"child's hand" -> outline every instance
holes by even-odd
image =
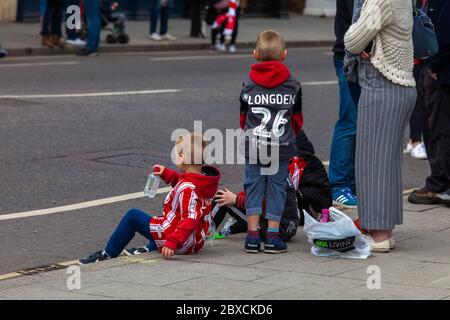
[[[174,254],[174,250],[171,249],[167,247],[163,247],[162,250],[162,257],[166,259],[167,259],[171,258]]]
[[[165,169],[165,167],[161,165],[154,165],[153,167],[153,171],[154,175],[159,176],[163,175],[162,174]]]
[[[219,207],[227,206],[231,206],[236,204],[237,195],[234,193],[225,188],[224,190],[219,190],[216,195],[215,198],[216,202],[218,203]]]

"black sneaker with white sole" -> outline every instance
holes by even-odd
[[[275,238],[267,238],[264,245],[264,252],[267,253],[275,254],[287,252],[287,245],[279,236]]]
[[[123,252],[122,252],[124,255],[131,256],[144,254],[149,252],[149,249],[146,247],[142,247],[134,248],[136,247],[132,248],[131,248],[123,250]]]
[[[85,265],[99,262],[100,261],[104,261],[112,259],[108,256],[104,250],[99,250],[101,251],[98,251],[86,258],[85,259],[81,259],[78,261],[79,265]]]
[[[246,239],[244,248],[245,252],[250,253],[258,253],[260,250],[261,243],[259,238],[251,238],[247,236]]]

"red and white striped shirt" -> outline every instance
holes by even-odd
[[[210,213],[212,209],[213,197],[217,191],[220,174],[218,170],[210,166],[206,166],[202,168],[203,174],[187,173],[179,174],[172,170],[166,168],[161,177],[167,184],[171,184],[174,187],[166,197],[163,207],[163,216],[152,217],[150,221],[150,232],[158,248],[167,247],[174,250],[178,254],[193,254],[199,251],[203,247],[210,223]]]

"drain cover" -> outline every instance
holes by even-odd
[[[129,153],[117,155],[98,158],[94,159],[93,161],[115,165],[125,166],[129,167],[138,168],[148,168],[154,164],[158,163],[167,167],[173,167],[173,164],[171,160],[169,155],[152,155],[141,153]]]

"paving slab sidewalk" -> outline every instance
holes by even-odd
[[[331,46],[334,40],[334,19],[326,18],[310,17],[292,13],[289,19],[265,18],[241,18],[238,42],[238,47],[246,48],[254,45],[257,36],[263,29],[275,29],[283,34],[289,46]],[[168,41],[154,42],[149,39],[149,21],[127,21],[127,31],[131,39],[128,45],[109,45],[105,43],[106,31],[102,31],[100,52],[156,51],[187,50],[201,50],[210,48],[209,39],[189,38],[190,26],[190,19],[171,19],[170,24],[170,33],[177,37],[177,41]],[[37,55],[62,54],[66,53],[73,54],[77,49],[68,45],[63,49],[49,49],[40,45],[39,24],[35,23],[0,22],[0,44],[9,52],[10,56]]]
[[[367,260],[352,260],[314,257],[310,253],[310,248],[302,229],[289,245],[289,253],[279,255],[270,255],[262,253],[255,255],[246,254],[242,251],[243,235],[237,235],[225,240],[218,240],[214,247],[207,247],[197,256],[177,256],[170,261],[163,260],[157,252],[135,257],[122,257],[107,262],[81,267],[81,289],[71,290],[67,289],[68,274],[66,269],[26,276],[0,281],[0,299],[175,299],[364,299],[450,299],[450,208],[439,206],[428,206],[424,212],[423,207],[408,204],[405,208],[405,224],[396,230],[397,246],[388,254],[375,254]],[[373,265],[380,267],[381,289],[367,289],[368,267]],[[346,211],[354,217],[355,211]]]

